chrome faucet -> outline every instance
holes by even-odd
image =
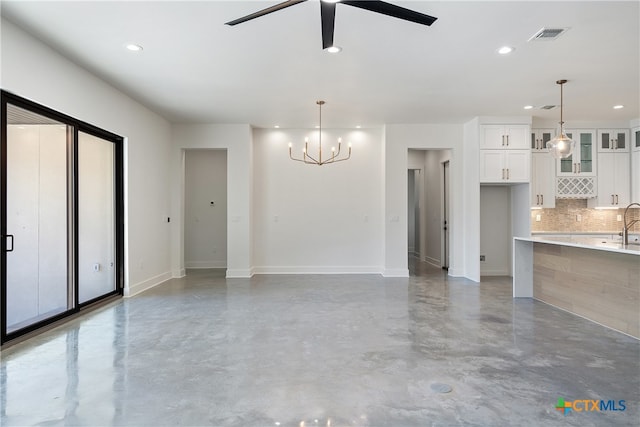
[[[624,226],[621,234],[623,243],[626,247],[628,244],[628,238],[629,228],[633,226],[633,224],[634,224],[640,220],[637,219],[633,220],[629,223],[627,223],[626,217],[628,209],[632,206],[636,205],[636,206],[640,207],[640,203],[633,202],[635,203],[631,203],[625,208],[623,220]]]

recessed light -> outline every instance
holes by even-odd
[[[502,46],[504,47],[500,47],[497,52],[502,55],[505,55],[510,53],[513,52],[514,48],[509,46]]]
[[[139,45],[135,44],[127,44],[126,47],[129,50],[134,52],[138,52],[143,50],[143,47]]]
[[[337,53],[341,52],[342,48],[334,45],[327,48],[325,50],[330,53]]]
[[[275,125],[275,126],[273,127],[277,129],[281,127],[279,125]]]
[[[615,109],[620,109],[624,108],[624,105],[616,105],[612,107]]]
[[[356,129],[361,129],[361,127],[362,126],[358,125],[357,124]]]
[[[535,108],[531,105],[528,105],[524,106],[524,108],[525,110],[529,110]]]

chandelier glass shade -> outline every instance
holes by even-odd
[[[325,103],[325,101],[320,100],[315,102],[319,106],[318,147],[317,154],[314,153],[313,155],[309,153],[309,138],[305,137],[305,142],[302,157],[298,158],[294,157],[292,151],[293,144],[290,141],[288,145],[290,159],[308,164],[321,166],[326,164],[330,164],[348,160],[351,155],[351,143],[348,143],[348,154],[340,157],[342,140],[338,137],[338,143],[337,150],[335,146],[331,146],[331,154],[327,157],[323,157],[322,144],[322,107]]]
[[[568,137],[564,131],[563,110],[563,85],[568,81],[563,79],[555,82],[560,85],[561,93],[560,118],[558,135],[547,142],[546,147],[552,156],[558,159],[563,159],[569,157],[572,153],[575,147],[575,141]]]

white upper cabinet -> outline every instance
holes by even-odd
[[[627,152],[629,151],[629,131],[625,129],[612,130],[606,129],[601,130],[599,129],[597,133],[598,137],[598,152],[622,151]]]
[[[554,137],[556,133],[554,129],[531,129],[531,136],[530,147],[533,152],[547,152],[546,143]]]
[[[531,155],[531,161],[532,165],[531,170],[531,207],[546,208],[555,208],[556,194],[556,179],[555,172],[556,164],[555,159],[549,154],[545,152],[533,152]]]
[[[596,153],[596,134],[595,130],[573,130],[566,129],[566,134],[577,143],[572,154],[567,159],[558,159],[557,166],[557,176],[595,176],[597,160]]]
[[[531,152],[528,150],[480,150],[480,183],[520,183],[529,182],[531,162],[530,158]]]
[[[630,196],[630,154],[627,152],[606,152],[598,154],[597,195],[595,199],[588,200],[588,207],[621,207],[623,208],[629,204]]]
[[[529,145],[528,141],[529,135],[529,125],[482,125],[480,136],[480,149],[529,149]]]

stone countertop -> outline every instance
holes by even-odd
[[[525,237],[515,237],[514,239],[518,240],[559,245],[569,246],[588,249],[602,250],[611,252],[622,253],[640,256],[640,239],[637,235],[629,236],[630,244],[625,246],[621,242],[620,238],[616,239],[593,236],[584,236],[583,232],[581,236],[563,235],[565,236],[535,236],[527,238]],[[611,235],[612,233],[604,233]]]

